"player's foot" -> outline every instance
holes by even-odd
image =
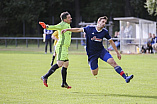
[[[128,83],[130,82],[130,80],[135,76],[131,75],[129,76],[127,76],[125,80],[127,84]]]
[[[42,80],[44,85],[47,87],[48,87],[47,80],[47,79],[42,76],[41,79]]]
[[[46,24],[43,22],[39,22],[40,25],[45,29],[46,28]]]
[[[62,83],[61,87],[69,89],[72,87],[67,85],[69,84],[65,83]]]

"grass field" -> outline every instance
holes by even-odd
[[[113,56],[117,63],[122,67],[124,71],[135,76],[130,83],[125,83],[125,80],[121,76],[116,73],[112,67],[100,60],[99,61],[99,73],[97,77],[92,76],[89,67],[87,63],[87,57],[84,51],[74,51],[70,50],[69,54],[70,64],[68,70],[68,76],[67,80],[69,85],[72,86],[72,89],[65,89],[60,87],[61,83],[61,72],[59,68],[54,74],[49,77],[48,81],[49,87],[47,88],[45,87],[40,79],[41,76],[45,74],[49,70],[52,54],[44,54],[43,49],[28,47],[30,48],[9,47],[5,48],[0,46],[0,104],[157,104],[157,54],[153,55],[148,54],[134,55],[122,55],[122,60],[119,61],[115,54]]]

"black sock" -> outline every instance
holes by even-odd
[[[56,64],[52,66],[51,67],[48,72],[44,75],[44,78],[48,78],[51,74],[55,72],[55,70],[59,68],[60,67]]]
[[[67,70],[67,68],[63,67],[62,68],[61,72],[62,76],[62,82],[65,83],[66,83]]]
[[[53,56],[52,59],[51,65],[52,67],[55,57],[56,56]]]

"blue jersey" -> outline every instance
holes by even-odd
[[[49,30],[45,29],[43,30],[44,34],[52,34],[53,32],[53,30]]]
[[[86,33],[86,47],[87,55],[90,55],[88,56],[96,54],[100,52],[104,49],[103,42],[103,38],[107,38],[105,39],[110,40],[111,38],[111,37],[108,32],[108,30],[104,28],[100,31],[97,30],[95,26],[88,26],[83,28],[85,33]]]
[[[53,31],[54,30],[50,30],[44,29],[43,33],[44,32],[45,35],[46,33],[46,39],[51,39],[51,38]]]

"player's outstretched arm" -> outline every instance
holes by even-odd
[[[70,29],[64,29],[60,32],[63,33],[67,32],[65,31],[77,32],[83,32],[83,28],[72,28]]]

